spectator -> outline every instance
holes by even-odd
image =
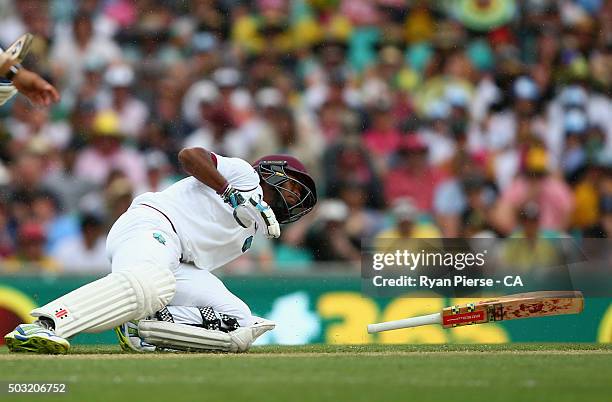
[[[145,155],[145,160],[147,171],[147,177],[145,182],[141,184],[136,193],[153,192],[162,191],[173,183],[171,176],[170,178],[171,168],[168,159],[164,153],[160,151],[151,151]]]
[[[111,171],[116,169],[125,173],[135,186],[143,182],[145,177],[145,167],[143,158],[140,154],[122,144],[124,136],[120,129],[118,116],[113,111],[102,111],[97,114],[94,121],[89,145],[83,149],[76,160],[75,171],[77,176],[99,185],[106,181]]]
[[[484,223],[486,212],[494,201],[497,194],[495,186],[488,182],[484,176],[479,164],[469,155],[463,151],[456,154],[450,165],[450,175],[437,186],[434,195],[434,211],[436,220],[445,237],[458,237],[465,228],[464,225],[469,223],[471,227],[475,223],[474,219],[480,223]]]
[[[363,241],[367,242],[373,238],[382,228],[383,220],[380,212],[374,210],[366,207],[367,197],[365,187],[360,183],[356,181],[350,181],[341,184],[339,191],[339,199],[345,204],[348,209],[348,215],[345,221],[345,229],[348,236],[355,247],[361,250],[361,244]]]
[[[612,154],[603,151],[599,156],[597,162],[597,169],[595,185],[597,190],[597,210],[599,213],[595,223],[585,231],[585,237],[609,238],[612,237]]]
[[[205,123],[212,115],[215,110],[214,104],[215,105],[219,98],[219,91],[216,85],[210,80],[205,79],[194,83],[189,87],[183,99],[182,106],[182,110],[183,116],[187,123],[193,126],[197,126]]]
[[[387,176],[384,184],[386,201],[389,205],[394,203],[398,198],[408,197],[414,200],[416,207],[423,212],[429,212],[433,210],[434,191],[443,178],[443,173],[436,168],[428,165],[427,160],[427,154],[428,148],[418,135],[413,134],[405,137],[400,146],[398,153],[398,161],[396,166],[391,170]]]
[[[9,223],[10,215],[5,201],[0,204],[0,259],[3,259],[13,254],[14,250],[14,240],[10,230]]]
[[[460,123],[460,118],[450,120],[451,114],[450,104],[445,101],[437,101],[429,105],[427,112],[428,122],[419,131],[419,135],[426,144],[429,151],[429,163],[435,166],[439,166],[453,157],[456,150],[456,146],[451,132],[450,121]]]
[[[52,254],[55,259],[62,267],[64,272],[85,273],[95,273],[108,272],[110,269],[110,263],[106,254],[105,237],[104,233],[106,229],[101,218],[93,214],[83,214],[80,220],[80,234],[59,241],[52,251]]]
[[[11,175],[12,181],[10,185],[10,192],[12,195],[19,194],[32,194],[42,189],[44,177],[44,160],[40,155],[33,152],[22,152],[13,162]]]
[[[401,135],[396,126],[394,118],[388,106],[383,105],[379,105],[373,109],[372,118],[372,127],[364,133],[364,144],[374,157],[379,172],[386,172],[388,167],[387,164],[392,154],[399,146],[401,139]]]
[[[516,178],[503,192],[494,210],[494,223],[497,229],[503,233],[508,234],[512,232],[516,226],[515,216],[520,207],[529,202],[535,202],[538,208],[538,214],[541,228],[564,232],[568,227],[570,218],[573,208],[573,199],[572,194],[567,184],[549,172],[546,151],[540,148],[532,148],[527,154],[524,173]]]
[[[348,216],[348,208],[342,201],[336,200],[329,200],[322,203],[318,209],[318,219],[306,235],[306,246],[314,256],[315,260],[324,262],[337,261],[352,262],[356,263],[360,261],[360,255],[359,248],[354,245],[346,231],[345,220]]]
[[[391,215],[394,221],[394,226],[390,229],[380,232],[377,237],[377,243],[382,247],[386,239],[393,240],[424,238],[437,238],[441,237],[441,233],[435,225],[425,219],[421,219],[420,212],[411,199],[407,198],[400,198],[395,201],[391,210]]]
[[[581,110],[571,110],[564,116],[565,142],[565,146],[561,158],[561,167],[566,180],[572,184],[576,179],[576,176],[585,166],[587,162],[587,151],[585,146],[588,124],[586,115]]]
[[[84,76],[82,85],[78,89],[76,93],[76,98],[79,103],[98,105],[103,101],[103,96],[104,72],[106,68],[105,61],[104,59],[96,55],[84,61],[83,72]]]
[[[213,80],[219,89],[219,104],[221,108],[227,111],[232,111],[232,99],[241,89],[239,87],[241,83],[241,74],[237,69],[230,67],[220,67],[212,73]]]
[[[510,183],[520,168],[520,161],[526,146],[536,138],[546,141],[548,130],[545,120],[540,113],[539,108],[540,90],[532,78],[523,75],[512,82],[510,105],[500,111],[492,114],[486,126],[485,135],[486,141],[490,150],[495,152],[495,173],[498,186],[503,189]],[[553,165],[556,161],[548,161]]]
[[[104,192],[105,209],[109,217],[109,222],[115,222],[130,206],[134,196],[133,187],[129,180],[120,172],[116,171],[110,177]]]
[[[381,191],[382,186],[379,178],[368,155],[356,138],[351,136],[346,138],[336,145],[328,148],[323,158],[324,164],[323,171],[325,175],[325,193],[327,197],[333,198],[338,196],[341,183],[353,180],[362,183],[367,193],[367,206],[374,208],[380,208],[383,203]]]
[[[78,223],[72,215],[63,214],[59,202],[53,194],[45,191],[41,191],[34,194],[29,205],[30,209],[31,219],[43,227],[45,233],[47,238],[47,242],[45,246],[46,251],[50,251],[57,243],[65,238],[75,235],[78,231]]]
[[[54,75],[66,86],[74,88],[78,88],[83,82],[83,72],[86,61],[94,57],[99,57],[106,64],[117,61],[121,58],[121,51],[117,44],[105,37],[93,31],[92,14],[78,12],[75,17],[72,24],[71,31],[58,36],[57,40],[53,46],[50,57]]]
[[[47,255],[45,251],[46,235],[42,226],[35,223],[27,223],[20,227],[17,237],[17,248],[15,254],[5,260],[3,265],[5,270],[9,272],[21,271],[22,269],[37,270],[48,272],[56,272],[60,270],[59,264],[52,258]]]
[[[217,153],[228,156],[246,158],[249,151],[248,145],[234,125],[231,117],[227,111],[215,105],[211,111],[206,103],[201,103],[202,122],[200,127],[186,138],[183,144],[184,147],[202,147]]]
[[[62,158],[60,167],[49,174],[44,179],[43,186],[59,198],[59,202],[63,206],[65,213],[73,213],[78,210],[81,199],[87,194],[96,190],[95,184],[86,178],[77,176],[75,170],[75,165],[79,150],[74,145],[66,149],[61,155]]]
[[[501,259],[505,269],[511,269],[511,272],[528,272],[534,270],[542,270],[556,266],[562,263],[563,259],[559,249],[556,244],[551,238],[558,237],[558,234],[541,230],[540,219],[540,208],[537,202],[530,201],[517,210],[517,219],[520,229],[513,233],[512,238],[503,243],[501,254]]]
[[[477,238],[479,237],[492,238],[497,236],[491,222],[491,215],[493,206],[497,195],[496,190],[493,186],[482,177],[476,174],[472,176],[468,176],[464,178],[462,185],[466,201],[466,207],[463,212],[461,218],[461,226],[460,237],[468,238],[473,237]]]
[[[135,139],[140,136],[148,117],[149,113],[148,109],[144,103],[132,95],[132,89],[135,79],[134,71],[128,66],[123,64],[111,65],[104,74],[104,80],[111,90],[110,96],[106,99],[103,99],[98,106],[100,110],[104,110],[113,111],[117,116],[119,120],[119,124],[118,131],[125,135],[131,139]]]
[[[24,98],[18,98],[16,102],[15,118],[10,120],[7,126],[8,131],[12,134],[13,139],[12,146],[12,152],[17,153],[22,151],[32,142],[37,141],[51,148],[62,150],[67,146],[72,134],[70,125],[62,121],[56,122],[50,121],[49,110],[44,108],[36,108],[32,105]]]
[[[319,160],[322,149],[322,139],[318,137],[318,132],[307,132],[299,126],[296,118],[290,109],[283,107],[276,107],[267,112],[271,139],[261,138],[255,141],[255,148],[252,153],[254,159],[261,155],[272,154],[291,154],[302,160],[309,172],[315,175],[319,175],[321,168],[319,165]],[[263,148],[267,145],[268,149],[267,153]]]

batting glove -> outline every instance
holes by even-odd
[[[220,195],[223,200],[228,204],[234,208],[238,207],[240,205],[244,204],[245,200],[240,191],[234,188],[231,184],[227,184],[226,188],[224,190]]]
[[[260,195],[253,195],[245,203],[235,208],[233,214],[238,224],[245,228],[250,227],[256,219],[257,220],[261,221],[266,229],[265,234],[267,238],[276,238],[280,237],[280,226],[271,207],[266,203]]]

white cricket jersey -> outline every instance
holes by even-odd
[[[242,228],[233,217],[233,208],[224,202],[215,191],[191,176],[172,185],[163,191],[144,193],[133,200],[132,207],[141,204],[152,206],[165,214],[173,224],[180,240],[183,254],[182,259],[186,262],[193,262],[197,267],[211,271],[233,260],[248,250],[258,227],[254,224],[247,228]],[[249,163],[239,158],[232,158],[216,155],[217,170],[233,187],[241,191],[245,199],[257,194],[263,196],[263,191],[259,183],[259,175]]]

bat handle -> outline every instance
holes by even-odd
[[[369,324],[367,328],[368,333],[374,333],[391,330],[405,328],[417,327],[418,326],[434,324],[441,324],[442,322],[441,314],[439,313],[432,314],[421,316],[393,321],[379,323],[373,324]]]

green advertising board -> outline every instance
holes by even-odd
[[[317,343],[352,344],[379,343],[492,343],[515,342],[612,342],[612,298],[586,298],[584,312],[579,315],[549,317],[464,327],[446,330],[438,326],[431,326],[393,331],[372,335],[366,333],[366,324],[437,312],[445,306],[469,301],[456,299],[447,299],[424,294],[388,299],[376,299],[362,295],[359,277],[318,274],[299,276],[292,275],[236,276],[222,278],[227,287],[247,303],[255,314],[277,321],[277,328],[260,339],[258,343],[300,344]],[[0,276],[0,331],[9,332],[20,322],[31,319],[28,314],[30,310],[95,279],[89,276],[64,276],[33,275],[29,276]],[[74,338],[73,343],[81,344],[106,343],[115,343],[113,332],[107,331],[99,334],[81,334]]]

